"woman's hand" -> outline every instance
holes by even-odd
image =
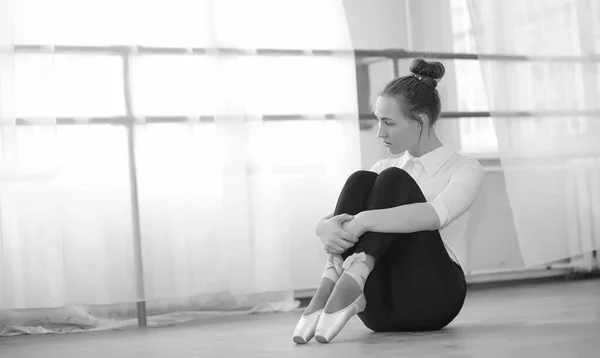
[[[320,221],[317,226],[316,231],[317,236],[320,238],[324,246],[326,252],[334,254],[340,254],[352,247],[358,242],[358,237],[342,228],[342,224],[353,219],[353,216],[346,214],[341,214],[328,219],[326,218]]]
[[[359,238],[367,231],[362,219],[364,218],[360,215],[362,214],[358,214],[355,216],[351,219],[352,220],[346,221],[342,224],[342,230],[343,230],[356,237]]]

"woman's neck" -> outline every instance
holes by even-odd
[[[409,150],[409,153],[414,157],[419,157],[428,153],[442,146],[442,143],[434,133],[429,136],[424,135],[418,145],[414,148]]]

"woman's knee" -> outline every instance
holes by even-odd
[[[359,170],[350,175],[347,180],[346,183],[347,186],[352,185],[350,186],[359,185],[368,185],[370,188],[378,175],[374,172],[365,170]]]
[[[404,170],[396,167],[391,167],[382,171],[379,175],[377,179],[378,183],[388,184],[398,184],[413,183],[414,179]]]
[[[377,206],[381,205],[388,206],[401,205],[413,202],[421,202],[425,200],[420,188],[414,179],[403,169],[393,167],[383,170],[378,176],[373,186],[372,195],[373,204]]]

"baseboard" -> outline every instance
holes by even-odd
[[[569,267],[563,268],[537,269],[531,269],[515,270],[500,272],[476,273],[466,276],[467,284],[470,290],[485,289],[499,287],[513,287],[519,285],[524,285],[559,282],[596,277],[600,277],[600,271],[586,272],[582,272]]]
[[[573,268],[567,267],[563,268],[537,269],[510,270],[499,272],[485,272],[475,273],[465,276],[469,290],[486,289],[504,287],[512,287],[520,285],[548,283],[595,278],[600,278],[600,270],[596,270],[591,272],[580,272]],[[311,289],[295,290],[295,298],[301,302],[301,306],[306,306],[316,291],[316,289]]]

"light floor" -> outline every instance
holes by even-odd
[[[296,346],[291,339],[293,328],[301,312],[231,317],[183,324],[171,327],[61,335],[7,337],[0,339],[0,358],[50,357],[54,358],[89,357],[306,357],[314,358],[323,357],[347,358],[358,357],[556,357],[600,357],[600,279],[537,284],[505,288],[496,288],[471,291],[461,313],[450,326],[439,332],[417,333],[371,333],[355,316],[338,337],[331,344],[321,344],[313,340],[308,345]]]

